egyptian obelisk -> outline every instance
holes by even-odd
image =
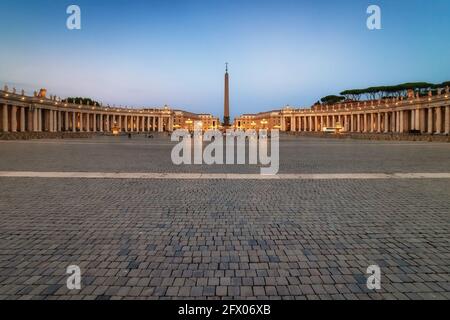
[[[229,82],[228,67],[228,63],[226,63],[225,81],[224,88],[224,110],[223,127],[226,128],[230,126],[229,106]]]

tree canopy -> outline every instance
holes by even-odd
[[[90,98],[80,97],[69,97],[65,99],[64,98],[63,102],[87,105],[87,104],[92,105],[100,105],[100,103]]]
[[[320,99],[321,102],[327,104],[332,104],[340,102],[344,100],[346,98],[343,96],[329,95]]]
[[[381,86],[371,87],[363,89],[352,89],[343,91],[339,93],[347,99],[359,101],[363,98],[373,100],[378,99],[382,99],[388,97],[399,97],[407,95],[408,90],[412,90],[417,91],[422,95],[425,91],[440,88],[445,88],[446,86],[450,86],[450,81],[447,81],[439,84],[435,84],[424,82],[413,82],[390,86]]]

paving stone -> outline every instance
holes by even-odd
[[[236,298],[255,299],[449,299],[450,283],[448,269],[450,221],[450,179],[399,179],[251,180],[222,180],[200,179],[193,180],[14,178],[1,177],[0,186],[0,299],[132,299],[199,298],[222,299]],[[258,168],[247,166],[173,166],[169,158],[172,143],[163,138],[122,140],[100,137],[85,141],[47,141],[1,142],[0,170],[111,172],[155,172],[258,173]],[[448,172],[450,144],[437,144],[331,140],[283,136],[280,145],[280,173],[368,173],[391,172]],[[366,268],[372,264],[380,264],[382,275],[381,290],[371,291],[366,288]],[[73,291],[66,289],[66,267],[74,264],[81,267],[82,289]]]

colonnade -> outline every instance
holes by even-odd
[[[0,131],[6,132],[111,132],[114,130],[121,132],[145,132],[156,131],[160,132],[173,130],[173,112],[169,109],[132,110],[123,108],[108,108],[96,106],[68,104],[56,100],[36,97],[30,97],[9,92],[4,90],[0,92]]]
[[[281,131],[304,132],[318,132],[329,127],[333,128],[340,127],[342,131],[347,132],[370,133],[413,133],[436,134],[450,134],[450,103],[448,95],[443,95],[434,97],[400,101],[392,101],[391,106],[386,103],[382,104],[367,103],[365,104],[360,103],[349,106],[343,107],[339,110],[335,107],[331,110],[298,110],[286,109],[281,111]]]

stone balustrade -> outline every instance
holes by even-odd
[[[167,107],[156,109],[134,109],[98,106],[69,103],[65,103],[55,96],[48,98],[40,95],[35,92],[33,96],[26,96],[23,90],[18,94],[15,89],[10,90],[6,87],[0,91],[0,131],[5,132],[111,132],[115,129],[119,132],[145,132],[156,131],[160,132],[173,130],[173,121],[174,111]]]
[[[443,134],[448,135],[450,131],[450,95],[447,87],[444,94],[440,90],[438,95],[429,95],[424,97],[412,96],[407,99],[390,99],[375,101],[344,103],[334,105],[316,106],[309,109],[296,109],[288,107],[280,110],[281,126],[281,131],[304,132],[318,132],[329,127],[334,128],[339,125],[344,132],[370,133],[408,133],[412,131],[427,134]]]

